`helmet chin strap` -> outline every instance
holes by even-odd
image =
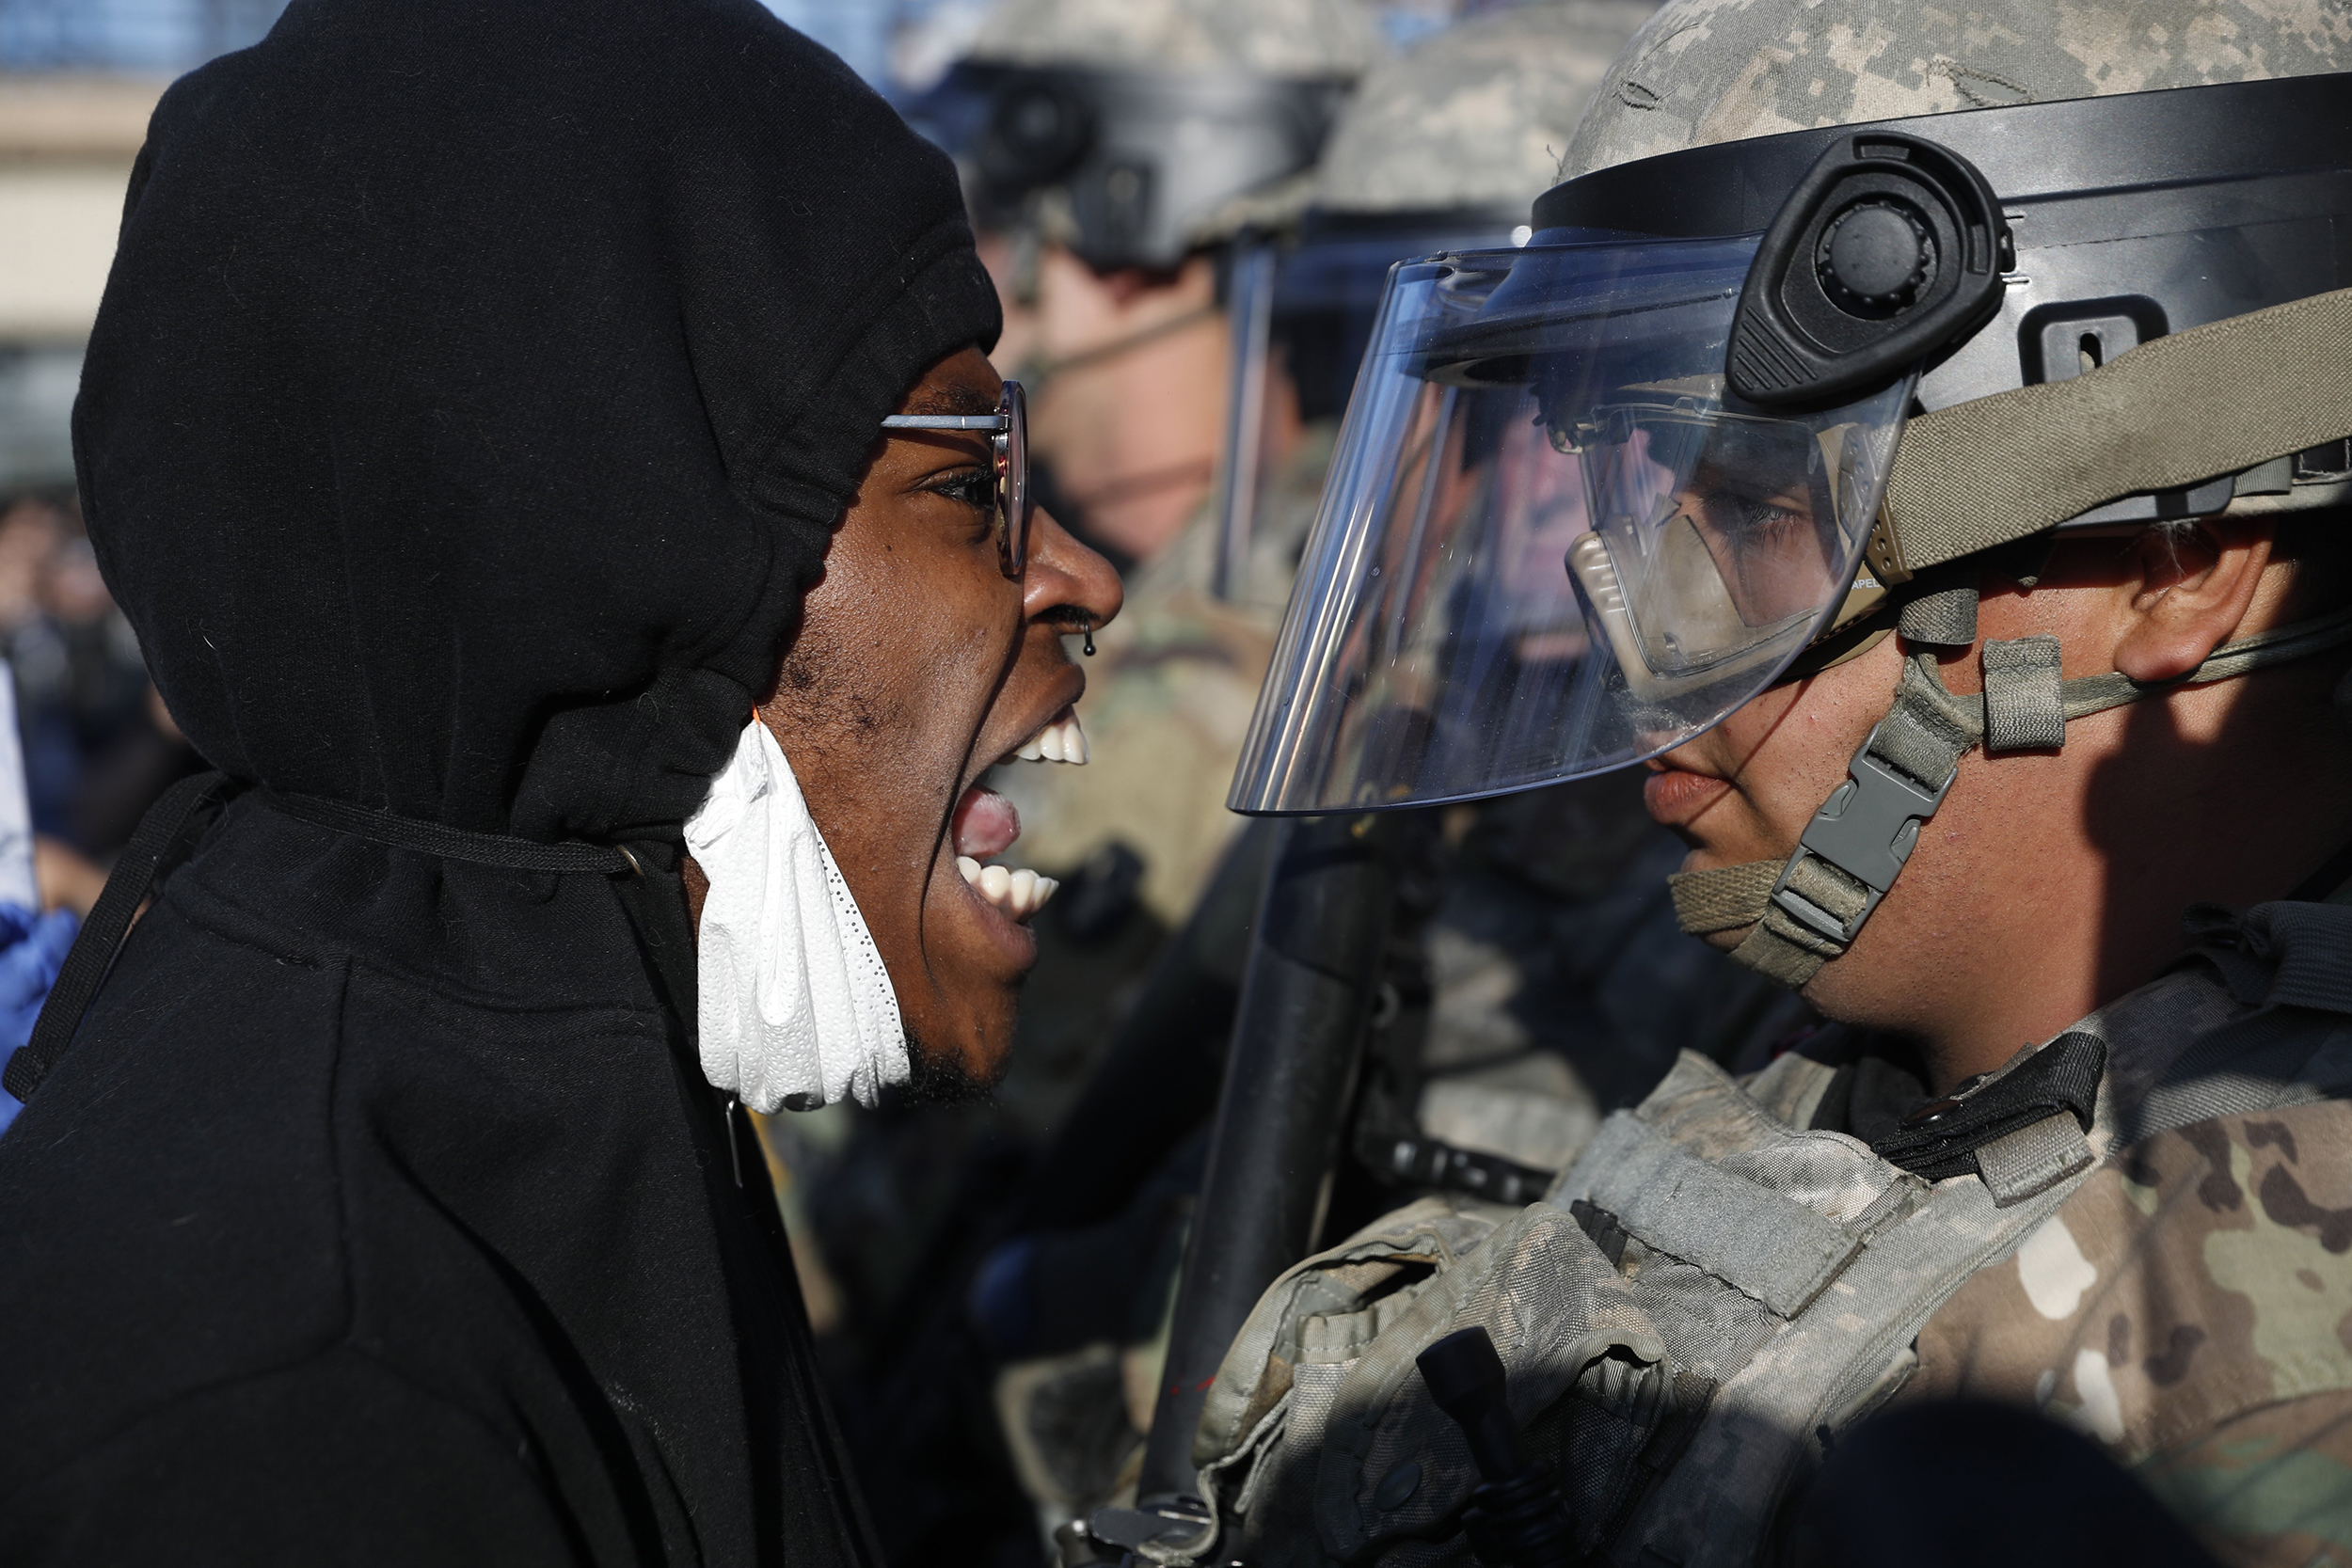
[[[2119,673],[2062,681],[2058,638],[2041,635],[1983,644],[1983,694],[1960,696],[1944,687],[1931,650],[1908,656],[1891,710],[1870,732],[1850,764],[1850,776],[1822,804],[1786,863],[1766,861],[1674,876],[1668,880],[1682,930],[1695,936],[1749,927],[1732,958],[1793,990],[1847,951],[1906,863],[1920,833],[1950,788],[1963,754],[1980,743],[1988,753],[2062,748],[2067,721],[2184,687],[2228,679],[2352,643],[2352,609],[2227,643],[2175,682],[2139,683]],[[1942,619],[1933,626],[1906,614],[1901,629],[1909,641],[1973,642],[1973,602],[1963,627],[1955,604],[1938,607]]]

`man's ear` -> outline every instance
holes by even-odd
[[[2115,668],[2136,681],[2156,683],[2184,677],[2236,633],[2252,602],[2272,551],[2273,531],[2267,520],[2208,518],[2188,529],[2149,528],[2132,543],[2135,570],[2127,585],[2126,627],[2115,649]]]

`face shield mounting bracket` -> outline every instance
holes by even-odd
[[[2000,307],[2004,270],[2014,265],[2013,241],[1989,182],[1966,158],[1924,138],[1874,130],[1833,142],[1792,191],[1766,233],[1740,295],[1726,363],[1727,383],[1738,395],[1760,408],[1788,408],[1819,404],[1884,383],[1975,332]]]

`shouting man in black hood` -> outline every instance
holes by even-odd
[[[265,42],[185,78],[164,99],[138,163],[75,420],[83,491],[101,560],[176,720],[219,772],[167,796],[125,857],[8,1084],[31,1098],[0,1149],[0,1560],[33,1562],[866,1563],[866,1532],[815,1380],[799,1297],[742,1109],[871,1093],[911,1074],[986,1083],[1004,1064],[1037,885],[977,867],[1016,831],[978,776],[1063,718],[1084,684],[1060,638],[1117,612],[1115,578],[1041,514],[1021,518],[1016,410],[983,356],[998,323],[948,166],[834,58],[742,0],[295,0]]]

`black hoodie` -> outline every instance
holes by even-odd
[[[761,1174],[692,1064],[690,999],[660,982],[612,878],[494,869],[314,825],[273,802],[309,796],[486,835],[635,843],[660,862],[768,685],[883,416],[931,362],[996,333],[995,298],[971,247],[952,169],[834,59],[746,0],[295,0],[265,42],[184,78],[163,100],[138,164],[75,419],[83,493],[99,555],[176,719],[210,762],[246,785],[135,928],[81,1030],[0,1148],[0,1560],[93,1562],[861,1562],[868,1548],[810,1365],[806,1328]],[[673,877],[655,898],[685,928]]]

